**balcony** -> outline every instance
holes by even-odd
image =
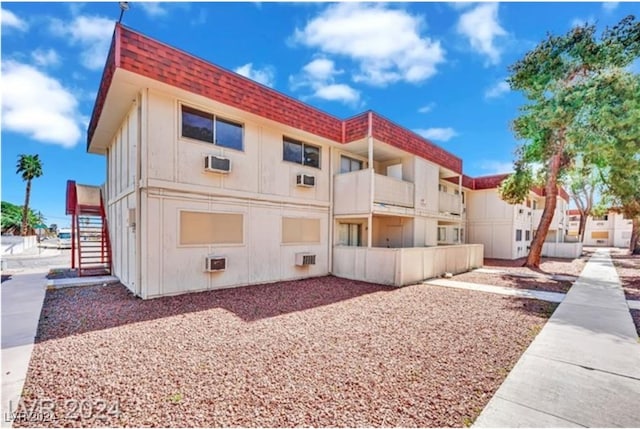
[[[371,181],[371,170],[367,169],[346,173],[334,175],[334,213],[338,215],[345,214],[360,214],[369,213],[371,209],[370,193]],[[374,202],[387,205],[408,208],[414,208],[414,184],[409,182],[378,174],[374,174]]]
[[[460,214],[461,210],[461,196],[450,193],[439,191],[439,212],[443,213]]]
[[[564,220],[564,213],[560,210],[556,209],[551,223],[549,229],[554,230],[562,227]],[[532,225],[533,229],[537,229],[540,223],[542,215],[543,209],[537,209],[533,210],[532,219]]]

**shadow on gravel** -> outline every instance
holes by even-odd
[[[3,275],[5,274],[1,275],[1,283],[3,283],[8,280],[10,280],[12,276],[10,275]]]
[[[517,311],[528,314],[532,314],[546,318],[550,318],[553,313],[556,309],[560,303],[555,303],[542,301],[531,299],[512,299],[509,307]]]
[[[324,277],[194,293],[146,300],[136,297],[121,284],[102,286],[81,287],[47,291],[40,319],[36,342],[51,340],[92,331],[107,329],[129,324],[218,308],[231,312],[245,321],[250,322],[327,305],[369,294],[397,290],[392,287],[328,276]]]

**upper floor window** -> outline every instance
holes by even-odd
[[[593,220],[602,221],[608,221],[608,215],[605,215],[601,216],[593,216]]]
[[[345,173],[355,171],[362,170],[363,166],[363,161],[354,159],[346,156],[342,155],[340,159],[340,173]]]
[[[285,137],[283,140],[283,160],[317,168],[320,168],[320,147],[309,145],[305,143]]]
[[[522,231],[521,229],[517,229],[516,232],[516,239],[514,240],[518,241],[522,241]]]
[[[182,108],[182,136],[202,141],[237,150],[243,150],[243,125],[224,119],[218,117],[210,113],[205,112],[183,105]]]
[[[441,192],[447,192],[447,187],[445,185],[441,184],[438,185],[438,190]]]

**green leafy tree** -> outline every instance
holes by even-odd
[[[580,214],[579,226],[578,231],[578,235],[580,242],[584,242],[584,235],[587,218],[592,214],[594,207],[594,195],[602,186],[602,180],[596,165],[591,164],[586,165],[576,166],[568,173],[568,182],[569,194],[574,201]]]
[[[22,229],[23,207],[2,200],[1,205],[1,226],[3,232],[20,232]],[[39,213],[34,212],[32,209],[29,209],[27,219],[27,228],[32,231],[36,225],[43,223],[44,217]]]
[[[513,121],[512,127],[516,137],[525,141],[517,152],[514,167],[515,173],[507,178],[500,187],[501,198],[510,203],[522,203],[532,184],[545,185],[545,206],[525,264],[529,267],[539,267],[543,245],[555,212],[559,185],[563,183],[578,154],[585,152],[586,142],[575,137],[582,135],[580,129],[586,124],[594,121],[603,100],[607,95],[607,89],[601,84],[609,78],[615,78],[615,72],[629,65],[640,53],[640,25],[633,16],[628,16],[615,26],[606,29],[598,40],[594,24],[575,27],[565,35],[559,36],[550,35],[523,58],[510,67],[511,74],[508,79],[511,89],[521,91],[528,103],[521,107],[521,115]],[[535,177],[533,171],[535,164],[542,167]]]
[[[16,173],[21,175],[24,181],[26,181],[25,203],[23,207],[22,222],[21,235],[28,235],[29,230],[28,227],[29,201],[30,201],[31,187],[32,180],[43,175],[42,163],[38,155],[30,155],[20,154],[18,160]]]

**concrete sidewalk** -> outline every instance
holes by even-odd
[[[13,275],[2,283],[1,289],[2,307],[2,352],[2,427],[11,427],[9,409],[16,410],[22,391],[28,368],[40,317],[45,294],[46,272],[41,272],[36,274],[25,274]]]
[[[525,352],[476,421],[473,427],[640,427],[640,343],[616,271],[607,250],[598,250],[587,263],[582,273],[540,333]]]

